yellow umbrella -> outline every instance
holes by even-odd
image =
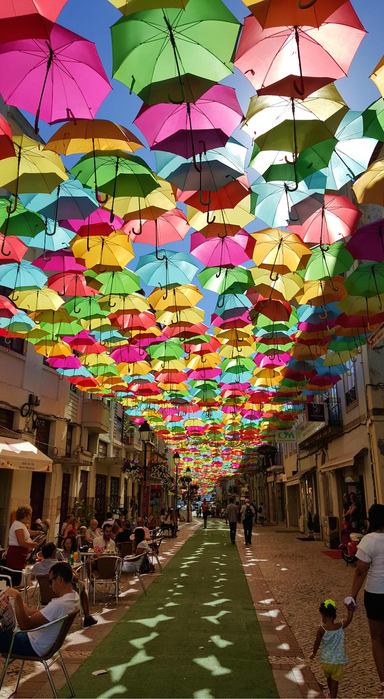
[[[250,339],[253,334],[253,326],[249,325],[237,329],[237,328],[225,330],[224,331],[219,328],[212,328],[218,340],[223,341],[221,340],[227,339],[233,341],[244,339]]]
[[[151,371],[151,367],[149,363],[145,361],[137,361],[139,362],[125,363],[124,370],[124,374],[131,376],[139,375],[143,375],[143,376],[147,374]],[[118,370],[122,373],[120,368],[121,364],[117,365]]]
[[[134,196],[117,198],[115,202],[116,213],[122,217],[126,222],[132,220],[155,220],[166,212],[176,208],[176,203],[175,194],[176,188],[169,182],[155,175],[159,187],[151,192],[146,198]],[[108,201],[105,205],[105,209],[110,209],[111,203]]]
[[[57,311],[64,303],[63,299],[55,290],[48,288],[43,288],[38,290],[31,290],[19,291],[17,297],[13,300],[16,306],[32,312],[50,310]]]
[[[61,126],[49,140],[44,147],[44,151],[52,151],[66,155],[82,153],[87,153],[100,150],[110,151],[119,150],[134,152],[143,146],[140,140],[132,133],[124,127],[107,120],[99,119],[84,119],[82,120],[72,121],[68,122]]]
[[[107,353],[103,352],[99,354],[86,354],[80,355],[79,359],[84,365],[88,367],[100,365],[109,365],[114,364],[114,361]]]
[[[309,346],[302,344],[296,343],[292,348],[290,352],[291,356],[301,361],[313,361],[317,358],[327,353],[328,349],[328,344],[322,345],[313,345]]]
[[[109,0],[109,2],[121,12],[125,16],[133,13],[156,9],[169,8],[167,7],[185,9],[189,0]]]
[[[343,277],[333,277],[333,279],[310,281],[304,282],[304,287],[295,298],[300,305],[306,305],[308,304],[317,307],[340,301],[347,296],[347,292],[343,284]]]
[[[64,181],[69,179],[60,156],[55,153],[44,151],[40,142],[35,141],[24,135],[14,135],[13,140],[17,157],[6,158],[1,161],[0,180],[0,186],[12,192],[17,198],[17,194],[34,192],[45,193],[50,193]]]
[[[151,365],[153,371],[157,372],[161,372],[164,370],[168,372],[175,372],[184,371],[186,366],[184,359],[174,359],[165,361],[159,360],[152,360]]]
[[[370,79],[374,82],[384,99],[384,55],[378,64],[371,75],[370,74]]]
[[[195,285],[181,285],[169,290],[167,296],[164,300],[164,289],[157,288],[149,295],[148,300],[152,307],[158,311],[169,310],[182,310],[194,307],[203,297],[203,295]]]
[[[131,240],[123,233],[119,231],[113,231],[107,238],[100,236],[93,236],[88,239],[76,235],[70,243],[74,255],[77,260],[83,260],[85,264],[89,269],[93,269],[97,272],[106,271],[119,271],[125,267],[134,257]]]
[[[209,218],[211,222],[207,224],[207,213],[202,212],[191,206],[187,206],[187,218],[190,225],[196,230],[200,231],[207,237],[232,235],[255,219],[254,215],[250,213],[251,199],[249,195],[231,209],[217,210],[210,212]]]
[[[272,273],[279,275],[284,274],[305,268],[312,253],[308,246],[303,242],[299,236],[293,233],[275,228],[269,228],[251,234],[256,243],[253,253],[253,259],[258,267],[270,270],[270,279],[273,281]]]
[[[215,367],[221,363],[221,356],[217,353],[208,353],[202,356],[192,354],[187,364],[187,368],[193,370],[197,370],[210,369]]]
[[[290,300],[302,289],[304,282],[300,275],[293,272],[293,273],[276,276],[277,279],[271,280],[271,274],[267,271],[258,267],[254,267],[249,270],[251,272],[254,282],[255,289],[264,297],[269,298],[286,301]]]
[[[133,293],[126,296],[113,295],[109,296],[104,296],[97,300],[102,310],[106,310],[115,313],[122,310],[128,313],[138,314],[142,312],[150,309],[150,304],[146,298],[142,295],[137,293]]]
[[[72,355],[72,349],[67,343],[63,342],[58,342],[55,340],[44,340],[40,344],[34,345],[34,347],[37,353],[44,355],[48,358],[55,357],[66,357]]]
[[[369,203],[384,206],[384,160],[378,160],[371,165],[355,183],[352,187],[356,196],[358,203]]]
[[[183,310],[177,310],[176,312],[170,311],[157,311],[155,315],[157,322],[167,326],[174,325],[180,325],[184,327],[197,324],[204,320],[205,313],[203,309],[197,308],[190,308]]]
[[[243,341],[243,342],[240,341],[236,346],[230,343],[226,344],[220,346],[218,351],[221,356],[226,358],[239,357],[239,356],[248,357],[256,352],[256,347],[254,343],[250,344]]]

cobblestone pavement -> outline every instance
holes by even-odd
[[[344,609],[343,600],[349,594],[355,566],[347,566],[343,560],[335,560],[322,553],[326,548],[323,542],[297,540],[302,535],[298,532],[284,531],[284,525],[262,527],[256,524],[251,547],[249,548],[263,575],[274,598],[273,606],[280,610],[285,618],[302,650],[306,666],[311,668],[319,684],[326,690],[326,684],[318,657],[313,661],[308,660],[311,654],[317,626],[321,622],[318,610],[321,601],[330,598],[335,601],[340,619]],[[377,697],[379,690],[379,682],[371,650],[370,634],[363,603],[363,596],[360,592],[359,609],[352,623],[345,633],[349,662],[345,669],[344,678],[339,690],[339,696],[344,698]]]

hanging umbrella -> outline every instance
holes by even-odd
[[[358,203],[366,203],[377,204],[383,207],[384,201],[384,160],[379,160],[371,164],[366,171],[355,183],[353,187]]]
[[[52,253],[49,260],[47,260],[42,256],[36,259],[32,264],[44,271],[59,271],[64,273],[66,271],[74,271],[85,272],[85,266],[77,262],[71,250],[60,250]]]
[[[161,8],[174,7],[184,9],[186,6],[189,0],[108,0],[125,16],[138,12]]]
[[[197,275],[200,283],[202,287],[219,294],[232,293],[243,293],[253,285],[253,279],[250,271],[239,265],[232,269],[228,268],[224,269],[217,267],[210,267],[205,269]]]
[[[327,304],[335,303],[344,299],[347,294],[345,287],[343,285],[343,277],[335,277],[331,279],[310,281],[305,282],[302,292],[296,298],[297,302],[301,305],[309,304],[317,307],[321,306],[325,308]]]
[[[71,248],[76,259],[83,261],[89,269],[93,269],[97,272],[104,272],[108,269],[111,271],[121,271],[134,257],[131,240],[124,234],[119,232],[112,232],[108,238],[97,236],[88,239],[77,236],[71,241]]]
[[[174,209],[166,212],[154,220],[140,221],[142,220],[130,220],[122,226],[122,230],[129,236],[132,241],[156,246],[156,248],[166,244],[183,240],[190,229],[190,226],[184,213],[178,209]]]
[[[20,197],[22,204],[31,211],[37,212],[42,216],[57,221],[65,219],[84,219],[91,215],[98,207],[98,203],[94,194],[90,189],[86,189],[78,180],[71,178],[61,184],[50,193],[22,194]]]
[[[316,246],[311,249],[312,253],[305,271],[305,281],[312,281],[330,278],[348,272],[353,264],[353,258],[348,249],[343,242],[336,242],[325,249],[320,246]]]
[[[364,298],[371,298],[376,296],[379,301],[379,311],[382,311],[381,294],[384,294],[384,262],[374,264],[368,263],[359,265],[355,271],[344,280],[344,287],[350,296],[360,296]]]
[[[253,194],[251,197],[251,211],[259,218],[272,227],[289,225],[293,221],[303,222],[310,215],[319,208],[319,198],[316,194],[323,194],[325,189],[325,176],[322,176],[309,188],[305,180],[299,183],[291,182],[266,182],[263,177],[259,177],[251,186]],[[296,205],[303,200],[306,201],[304,215],[300,218],[297,214]]]
[[[112,296],[113,294],[121,296],[125,296],[140,290],[140,282],[138,276],[130,270],[126,269],[122,269],[121,271],[110,271],[98,274],[97,277],[98,281],[101,285],[99,291],[106,296],[108,295]]]
[[[34,132],[38,133],[39,117],[50,124],[68,119],[92,119],[111,88],[107,77],[95,47],[93,43],[57,24],[53,23],[48,39],[22,39],[0,45],[0,91],[5,102],[36,115]]]
[[[94,296],[97,292],[86,285],[86,279],[82,273],[70,271],[69,272],[59,273],[51,276],[48,280],[48,285],[49,289],[53,289],[58,292],[62,296]]]
[[[167,299],[164,299],[164,293],[163,289],[158,288],[153,291],[148,298],[148,301],[155,310],[167,310],[171,309],[176,310],[182,310],[195,307],[199,300],[203,299],[203,295],[196,286],[190,285],[180,285],[168,290],[168,295]]]
[[[125,84],[149,105],[167,101],[186,101],[194,103],[213,85],[233,72],[233,54],[241,27],[238,21],[220,0],[210,0],[209,8],[203,0],[190,0],[183,13],[178,9],[158,9],[132,14],[119,20],[111,27],[113,52],[113,77]]]
[[[190,253],[208,267],[217,266],[221,268],[228,265],[235,266],[242,264],[250,259],[246,249],[249,244],[249,234],[244,231],[232,236],[212,238],[206,239],[201,233],[197,232],[191,235],[191,244]]]
[[[28,238],[33,237],[45,229],[44,221],[40,216],[25,209],[21,202],[17,202],[16,209],[13,200],[5,198],[0,198],[0,231],[6,236],[10,236],[15,235],[19,237],[24,237]]]
[[[22,0],[22,2],[11,0],[2,0],[0,11],[0,20],[3,21],[8,18],[26,16],[30,16],[37,14],[48,19],[52,22],[55,22],[67,0]]]
[[[160,178],[155,175],[159,186],[155,189],[146,197],[128,196],[120,197],[115,200],[114,210],[123,217],[125,222],[132,220],[154,220],[165,213],[176,208],[175,187],[167,181]],[[110,199],[102,206],[106,209],[110,209]]]
[[[211,192],[187,191],[177,190],[177,200],[190,206],[206,213],[212,210],[218,210],[234,208],[240,202],[251,193],[247,174],[245,174],[235,179],[230,177],[230,182],[223,187],[217,192]],[[206,203],[209,198],[210,200],[209,204]]]
[[[335,242],[343,240],[349,236],[354,232],[362,214],[352,202],[345,196],[325,194],[323,205],[300,225],[296,225],[296,221],[291,221],[290,226],[293,230],[301,239],[307,243],[318,243],[321,245],[330,245]],[[298,203],[295,210],[300,219],[300,203]]]
[[[6,237],[2,234],[0,234],[0,265],[12,263],[20,263],[27,250],[27,247],[19,238],[11,236]]]
[[[318,0],[314,2],[298,2],[298,0],[244,0],[245,4],[250,10],[264,28],[275,27],[289,25],[293,26],[298,25],[310,26],[319,28],[328,17],[337,9],[345,3],[345,0]]]
[[[236,234],[247,225],[254,220],[254,215],[250,213],[251,201],[250,195],[248,196],[232,209],[211,210],[208,214],[188,206],[187,209],[187,217],[191,227],[201,232],[206,238],[217,237],[215,236],[223,237]]]
[[[19,307],[31,311],[50,310],[57,311],[64,303],[64,301],[56,291],[52,289],[42,288],[44,289],[20,291],[15,299],[15,304]]]
[[[2,264],[0,267],[0,284],[5,287],[21,290],[24,289],[39,289],[44,285],[47,280],[47,276],[41,271],[25,260],[21,260],[21,262],[17,263]]]
[[[158,286],[167,288],[165,295],[168,295],[168,285],[173,284],[190,284],[198,268],[196,265],[192,264],[188,255],[167,250],[163,250],[160,260],[156,257],[156,253],[152,253],[140,257],[136,268],[136,272],[142,281],[149,286]]]
[[[260,269],[259,267],[254,267],[249,270],[251,273],[253,278],[255,290],[267,298],[272,298],[284,301],[289,301],[302,289],[304,281],[298,273],[279,275],[277,279],[271,280],[270,272],[264,269]]]
[[[267,229],[252,234],[252,237],[257,241],[253,253],[253,259],[258,267],[270,270],[270,277],[273,282],[273,273],[278,274],[283,274],[305,268],[309,260],[311,253],[310,249],[303,243],[299,237],[289,232],[276,229]]]
[[[45,145],[43,150],[49,150],[66,155],[81,153],[91,153],[102,150],[108,151],[115,150],[134,152],[143,146],[138,137],[123,126],[107,120],[101,119],[82,119],[78,121],[72,121],[61,126]]]
[[[209,90],[198,100],[194,103],[186,103],[178,104],[166,103],[154,105],[150,107],[143,105],[134,123],[142,132],[152,150],[158,150],[173,153],[187,159],[211,149],[225,146],[230,136],[239,125],[243,115],[234,88],[222,85],[216,85]]]
[[[366,260],[380,262],[384,262],[384,219],[380,219],[360,227],[357,231],[355,231],[351,238],[345,246],[345,249],[351,254],[354,259]]]
[[[320,28],[296,25],[263,29],[254,16],[246,17],[235,60],[235,66],[245,74],[259,94],[271,94],[305,98],[316,90],[339,78],[346,76],[353,57],[366,33],[351,4],[347,1],[325,21]]]

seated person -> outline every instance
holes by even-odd
[[[87,535],[87,529],[85,526],[81,526],[79,530],[79,533],[76,538],[77,540],[77,544],[78,548],[85,546],[89,546],[92,544],[93,546],[93,539]]]
[[[98,527],[98,522],[95,518],[90,521],[90,525],[87,531],[87,535],[92,541],[97,537],[101,536],[102,534],[102,530]]]
[[[103,526],[103,531],[102,535],[94,539],[93,544],[94,548],[103,548],[105,552],[115,553],[116,549],[115,542],[112,537],[112,525],[106,522]]]
[[[60,618],[72,612],[79,607],[79,596],[72,588],[72,568],[66,563],[56,563],[52,567],[49,573],[50,582],[55,598],[41,610],[31,610],[24,604],[22,596],[15,588],[7,588],[4,593],[7,599],[13,598],[16,617],[19,627],[23,630],[16,634],[12,650],[16,654],[23,656],[42,656],[49,652],[58,637],[62,624],[55,625],[39,632],[33,630],[47,623]],[[12,629],[8,631],[0,633],[0,653],[8,652],[12,639]]]
[[[57,555],[57,550],[55,544],[51,542],[42,547],[43,560],[37,562],[33,567],[31,571],[32,577],[35,577],[44,575],[48,575],[52,567],[58,562]],[[81,598],[81,603],[84,613],[84,626],[87,627],[96,624],[97,620],[90,615],[88,594],[83,586],[80,596]],[[72,588],[77,592],[76,584],[78,581],[77,573],[72,570]]]
[[[102,528],[101,526],[102,530],[105,524],[110,524],[113,526],[115,522],[115,520],[112,512],[110,510],[107,514],[107,516],[106,520],[102,523]]]
[[[124,521],[122,524],[122,528],[121,532],[118,533],[115,539],[115,543],[120,544],[124,542],[130,541],[131,535],[132,533],[129,521]]]
[[[75,536],[68,536],[64,538],[62,544],[62,548],[57,553],[57,560],[62,561],[69,563],[71,558],[71,555],[77,552],[77,544]]]
[[[145,538],[144,528],[136,528],[134,533],[135,547],[135,554],[138,555],[144,551],[148,552],[150,549],[148,544]],[[122,567],[122,571],[127,572],[133,572],[137,570],[136,563],[132,563],[128,561],[124,561]],[[144,559],[140,568],[140,572],[144,572],[143,567]],[[144,568],[149,568],[149,561],[147,566],[145,564]],[[147,572],[147,570],[144,571]]]
[[[143,519],[140,517],[138,517],[135,529],[136,532],[136,528],[142,528],[144,531],[146,541],[150,540],[150,533],[148,528],[144,526]],[[136,539],[135,538],[134,532],[130,537],[131,541],[132,540]]]

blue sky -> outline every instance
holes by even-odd
[[[98,117],[109,119],[125,126],[136,133],[143,140],[142,134],[131,123],[141,107],[141,100],[134,94],[130,95],[127,87],[112,78],[112,57],[110,33],[109,27],[122,16],[107,0],[69,0],[57,20],[60,24],[96,43],[98,51],[113,88],[98,112]],[[368,33],[364,39],[354,59],[348,77],[338,81],[336,85],[350,108],[361,111],[380,96],[376,87],[368,77],[384,54],[384,0],[352,0],[353,5]],[[224,82],[236,88],[238,98],[245,114],[250,97],[255,93],[248,80],[238,71]],[[225,4],[241,21],[248,13],[246,6],[239,0],[225,0]],[[209,325],[210,315],[216,302],[217,296],[205,291],[205,298],[199,305],[206,310],[206,321]],[[46,141],[59,126],[50,127],[40,120],[40,134]],[[153,248],[145,245],[134,245],[136,256],[149,253]],[[139,150],[136,155],[144,156],[148,163],[154,168],[154,158],[152,153]],[[189,241],[181,244],[167,246],[175,250],[189,251]],[[241,140],[247,145],[247,136],[240,135]],[[27,118],[33,123],[34,119],[26,113]],[[128,267],[135,269],[135,260]],[[74,163],[72,158],[69,165]]]

